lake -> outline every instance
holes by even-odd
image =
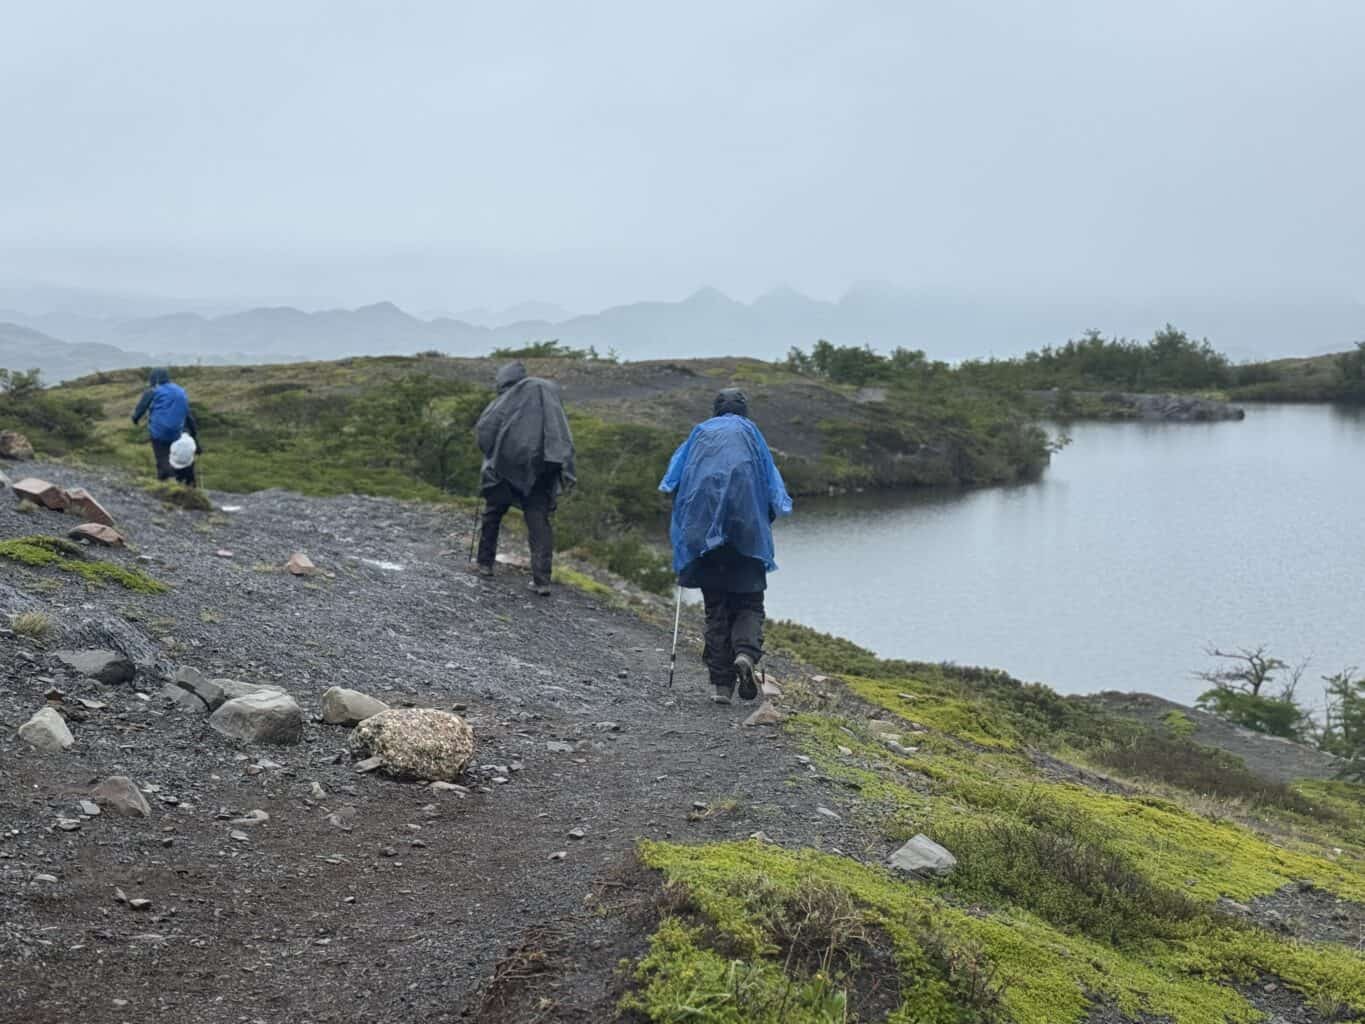
[[[1365,412],[1330,406],[1250,406],[1244,421],[1209,424],[1081,423],[1068,428],[1072,440],[1038,482],[1010,487],[935,494],[870,495],[798,501],[796,514],[777,527],[778,572],[769,579],[768,613],[849,638],[883,656],[993,666],[1072,694],[1110,689],[1146,691],[1189,703],[1206,687],[1191,674],[1211,664],[1204,648],[1264,645],[1287,662],[1313,659],[1298,695],[1313,706],[1322,703],[1319,676],[1365,660]]]

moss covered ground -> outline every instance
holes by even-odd
[[[821,774],[856,794],[841,811],[871,838],[862,856],[781,847],[758,841],[692,846],[648,842],[640,856],[667,881],[662,923],[635,969],[627,1007],[653,1021],[1013,1021],[1036,1024],[1084,1021],[1098,1002],[1131,1018],[1201,1024],[1263,1019],[1238,988],[1276,978],[1327,1020],[1365,1012],[1365,954],[1360,949],[1270,931],[1224,909],[1305,881],[1344,900],[1365,901],[1364,788],[1330,781],[1296,784],[1291,801],[1274,792],[1233,804],[1171,782],[1165,765],[1134,766],[1123,780],[1097,776],[1087,767],[1105,750],[1141,739],[1148,731],[995,672],[880,661],[848,644],[798,628],[777,626],[775,642],[827,673],[852,664],[861,674],[787,685],[796,708],[783,727]],[[878,853],[921,831],[955,852],[959,867],[942,881],[908,881],[884,868]],[[1188,744],[1177,724],[1164,742]]]
[[[33,535],[0,541],[0,560],[32,569],[50,569],[77,577],[90,585],[113,584],[135,592],[152,594],[166,592],[166,585],[138,570],[90,558],[80,546],[63,539],[49,536]]]

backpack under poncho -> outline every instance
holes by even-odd
[[[674,454],[659,489],[675,495],[670,531],[675,573],[709,551],[727,544],[743,555],[762,561],[768,571],[776,571],[771,525],[772,518],[791,514],[792,502],[763,435],[750,419],[729,413],[712,418],[698,425]]]

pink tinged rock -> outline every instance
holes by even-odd
[[[113,527],[114,521],[112,517],[88,491],[83,488],[74,488],[66,492],[67,510],[81,514],[86,521]]]
[[[26,478],[13,485],[13,490],[18,498],[55,511],[65,511],[69,502],[66,492],[50,482],[36,478]]]
[[[32,460],[35,456],[35,452],[28,438],[22,434],[12,431],[2,431],[0,435],[0,458],[4,458],[17,461],[25,461]]]
[[[764,725],[778,725],[781,721],[781,716],[776,707],[770,701],[766,701],[743,722],[744,726],[753,727]]]
[[[87,540],[104,546],[115,547],[125,546],[125,538],[117,531],[111,527],[98,522],[87,522],[69,531],[68,536],[73,539],[80,540]]]
[[[149,817],[152,811],[145,797],[133,782],[127,776],[111,776],[102,781],[90,794],[91,799],[98,805],[111,813],[126,817]]]
[[[301,552],[295,552],[287,561],[285,568],[288,572],[296,576],[310,576],[317,573],[317,568],[307,555]]]

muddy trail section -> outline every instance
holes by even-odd
[[[169,585],[162,595],[87,584],[74,574],[0,561],[0,625],[33,611],[51,627],[42,638],[0,627],[0,1021],[50,1022],[279,1021],[607,1020],[620,993],[619,960],[641,954],[648,931],[615,896],[641,888],[631,853],[640,837],[702,842],[763,832],[777,842],[831,849],[859,842],[845,823],[815,814],[820,781],[788,785],[801,770],[776,729],[741,725],[752,707],[711,704],[693,627],[686,628],[674,689],[666,688],[668,629],[563,585],[547,600],[529,593],[524,572],[506,565],[492,581],[467,572],[468,520],[430,506],[366,498],[309,499],[281,492],[218,496],[215,513],[175,511],[111,476],[33,463],[24,474],[91,489],[115,517],[131,546],[92,553]],[[320,694],[331,685],[363,691],[390,704],[455,710],[473,726],[477,746],[460,791],[356,772],[346,729],[320,721]],[[238,746],[209,728],[207,717],[157,697],[167,677],[181,668],[286,689],[306,712],[300,744]],[[93,785],[114,775],[130,777],[150,800],[150,818],[80,813]],[[138,667],[132,682],[112,685],[82,676],[53,656],[60,649],[103,649],[127,654]],[[43,753],[16,738],[16,729],[47,703],[60,710],[76,742],[64,752]],[[0,541],[36,534],[63,535],[77,520],[0,500]],[[525,1009],[505,1010],[506,995],[553,961],[554,974]],[[305,552],[322,572],[299,578],[281,570],[293,552]]]

